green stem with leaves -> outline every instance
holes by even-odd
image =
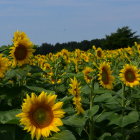
[[[89,122],[89,140],[94,140],[94,125],[93,118],[91,115]],[[90,112],[92,110],[93,104],[93,96],[94,98],[93,94],[94,86],[90,86],[91,91],[90,94]]]
[[[124,115],[124,111],[125,103],[125,86],[126,85],[122,84],[122,115]]]
[[[122,82],[122,118],[124,115],[124,113],[125,109],[124,111],[125,105],[125,86]],[[122,140],[125,140],[124,130],[123,126],[121,129],[122,135]]]

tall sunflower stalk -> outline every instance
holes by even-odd
[[[91,91],[89,96],[89,100],[90,104],[89,107],[91,113],[92,111],[93,103],[94,93],[94,89],[93,78],[93,74],[94,70],[90,67],[87,67],[83,70],[84,78],[87,84]],[[88,137],[89,135],[89,140],[93,140],[94,138],[94,124],[92,115],[89,119],[89,133]]]
[[[94,127],[93,116],[91,116],[89,122],[89,140],[94,140]],[[94,84],[92,87],[91,82],[89,86],[91,90],[89,100],[90,98],[90,112],[92,109],[93,105],[93,101],[94,95],[93,97],[94,92],[93,94],[94,90]]]
[[[125,106],[125,86],[122,82],[122,116],[124,116]],[[123,140],[125,140],[124,132],[124,128],[122,126],[121,131],[123,135]]]

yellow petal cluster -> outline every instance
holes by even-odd
[[[6,71],[7,69],[8,71],[8,67],[10,63],[10,61],[8,59],[8,58],[2,56],[4,55],[0,54],[0,78],[3,78]]]
[[[100,64],[99,68],[99,72],[98,76],[100,76],[98,78],[99,82],[104,88],[111,89],[113,88],[113,84],[114,78],[112,75],[112,72],[109,64],[110,63],[104,62]]]
[[[74,76],[74,79],[71,79],[71,84],[69,84],[71,88],[69,89],[69,93],[70,93],[74,96],[73,101],[73,105],[74,103],[77,113],[78,114],[83,113],[84,112],[84,108],[83,110],[81,102],[80,90],[81,86],[80,88],[80,82],[79,84],[77,80]]]
[[[139,85],[140,77],[139,71],[136,66],[128,64],[126,64],[122,67],[124,68],[120,70],[120,72],[119,76],[121,80],[122,82],[123,80],[123,83],[127,86],[133,87],[137,85]]]
[[[85,67],[84,71],[83,69],[84,77],[85,81],[88,83],[90,83],[93,78],[93,76],[90,76],[90,73],[94,71],[93,69],[89,67]]]
[[[30,58],[33,54],[34,50],[32,47],[33,47],[33,44],[24,32],[23,32],[18,31],[14,33],[13,42],[13,46],[10,48],[11,52],[10,50],[10,55],[13,59],[13,66],[17,66],[15,65],[22,66],[24,64],[30,63],[29,62]]]
[[[61,119],[64,115],[65,112],[61,109],[63,104],[63,102],[59,102],[55,103],[55,101],[57,97],[57,95],[51,95],[44,92],[40,92],[42,93],[38,96],[34,93],[31,94],[31,98],[28,94],[25,100],[24,98],[24,102],[22,105],[22,113],[21,113],[15,116],[22,118],[20,120],[20,124],[24,126],[24,130],[26,130],[31,133],[32,140],[35,136],[37,140],[38,140],[42,137],[40,136],[47,137],[51,134],[51,131],[56,132],[60,131],[61,130],[57,127],[63,125],[63,123],[61,120]]]

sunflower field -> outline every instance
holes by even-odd
[[[14,34],[12,41],[12,45],[0,48],[0,110],[0,140],[139,140],[140,138],[140,45],[135,42],[133,46],[115,50],[103,50],[94,46],[89,51],[82,51],[78,49],[72,52],[64,49],[54,54],[50,53],[46,55],[32,55],[35,51],[33,44],[25,33],[17,30]]]

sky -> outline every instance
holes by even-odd
[[[68,42],[75,41],[79,42],[85,40],[90,40],[98,38],[103,38],[107,35],[109,35],[113,32],[116,32],[117,29],[122,27],[127,26],[133,31],[137,31],[137,35],[140,35],[140,0],[0,0],[0,46],[5,45],[12,44],[12,40],[14,32],[18,30],[25,32],[33,43],[37,45],[41,45],[43,43],[49,43],[51,44]]]

